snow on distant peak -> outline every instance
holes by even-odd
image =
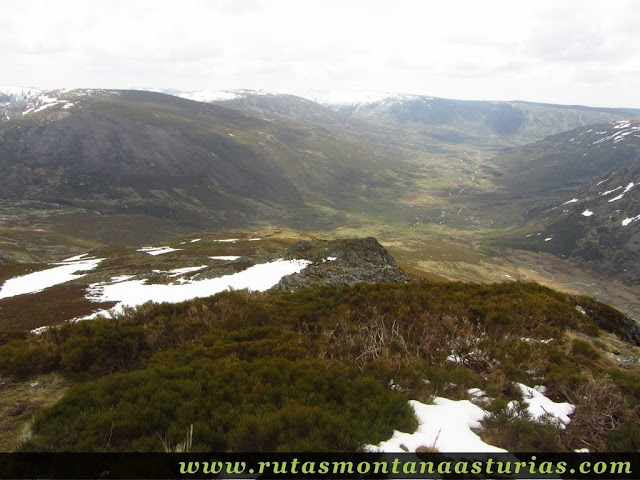
[[[358,91],[336,90],[329,91],[319,90],[306,90],[295,92],[294,94],[320,104],[334,106],[354,106],[366,104],[383,103],[381,102],[403,100],[418,97],[415,95],[405,94],[401,94],[386,92]]]
[[[68,110],[76,105],[77,98],[98,92],[102,94],[109,95],[117,94],[117,92],[100,90],[80,90],[60,89],[46,90],[30,87],[0,87],[0,96],[8,97],[9,102],[4,104],[4,106],[10,105],[9,110],[12,114],[19,113],[23,115],[40,112],[51,107],[58,106],[65,110]],[[10,118],[5,111],[5,115],[9,120]],[[74,102],[69,100],[74,99]]]
[[[3,94],[7,96],[13,101],[22,101],[26,100],[31,97],[42,94],[43,90],[36,88],[32,87],[10,86],[0,86],[0,94]]]
[[[239,90],[208,90],[178,93],[177,96],[187,99],[207,103],[219,101],[227,101],[244,98],[248,96],[263,95],[263,96],[272,95],[263,90],[245,90],[241,89]]]

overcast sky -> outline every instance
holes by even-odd
[[[523,100],[556,103],[640,108],[640,2],[633,0],[505,0],[179,0],[0,0],[0,85],[11,86],[127,88],[137,86],[190,90],[248,88],[279,92],[298,91],[306,89],[387,91],[463,99]]]

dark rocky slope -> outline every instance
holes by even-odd
[[[275,288],[279,290],[293,290],[310,285],[324,285],[335,286],[352,285],[362,282],[404,282],[410,280],[410,276],[397,266],[394,259],[382,245],[373,237],[357,239],[323,240],[303,241],[289,247],[282,256],[287,259],[300,258],[314,262],[299,273],[284,277]]]

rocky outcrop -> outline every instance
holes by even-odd
[[[282,257],[286,259],[306,259],[313,263],[297,274],[285,276],[273,289],[279,290],[295,290],[308,285],[325,285],[336,286],[351,285],[362,282],[405,282],[412,278],[396,264],[393,258],[383,246],[373,237],[357,239],[324,240],[304,241],[297,243],[286,250]]]

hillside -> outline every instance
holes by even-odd
[[[339,126],[361,134],[366,132],[368,141],[381,141],[380,136],[387,136],[387,143],[394,137],[401,139],[398,145],[423,147],[426,143],[432,151],[437,147],[447,150],[462,146],[485,149],[526,144],[576,127],[630,118],[640,118],[640,110],[596,108],[516,102],[466,101],[407,94],[368,92],[302,91],[291,94],[275,94],[262,91],[242,90],[205,91],[195,92],[177,92],[178,96],[231,108],[267,117],[280,117],[329,126]]]
[[[580,188],[589,182],[618,168],[638,161],[640,157],[640,122],[636,121],[619,120],[613,122],[582,127],[548,137],[537,142],[502,153],[490,161],[498,167],[501,174],[497,181],[506,187],[513,196],[521,196],[570,195],[573,189]]]
[[[0,264],[16,265],[58,260],[80,252],[113,245],[139,246],[170,243],[196,232],[265,226],[288,226],[333,237],[374,236],[391,245],[410,272],[424,277],[495,282],[509,278],[547,282],[557,275],[524,268],[526,252],[550,251],[545,248],[514,252],[501,249],[518,245],[536,226],[522,226],[528,210],[531,215],[551,203],[562,204],[588,182],[636,158],[636,122],[603,124],[551,136],[528,145],[504,149],[516,138],[492,133],[482,148],[460,137],[441,141],[426,134],[419,123],[360,119],[356,113],[344,114],[300,97],[247,91],[200,92],[193,98],[219,103],[215,105],[154,92],[134,91],[9,89],[0,122],[0,176],[5,187],[0,194]],[[606,295],[607,300],[633,315],[638,311],[617,283],[575,289],[578,283],[569,281],[551,286],[562,288],[571,283],[574,293]],[[584,122],[594,113],[614,115],[610,110],[526,104],[537,123],[563,125],[560,113],[585,111]],[[468,102],[460,102],[447,127],[463,136],[474,132],[491,104],[478,101],[479,114],[462,119]],[[584,280],[595,273],[581,270],[585,264],[578,261],[578,269],[562,267],[568,277]],[[357,98],[363,108],[383,102],[385,97]],[[602,280],[621,278],[613,267]],[[406,96],[396,95],[394,102],[409,101]]]
[[[336,287],[365,282],[406,281],[412,279],[395,262],[388,252],[374,238],[323,240],[307,235],[302,242],[294,234],[266,229],[249,233],[237,233],[235,238],[222,238],[210,234],[159,246],[99,248],[52,263],[0,265],[0,331],[16,331],[31,330],[81,319],[93,318],[98,314],[115,314],[150,301],[160,302],[165,301],[175,302],[208,296],[227,289],[275,290],[292,291],[308,286],[327,285]]]
[[[513,244],[521,248],[544,251],[560,256],[574,259],[605,275],[622,279],[626,284],[635,285],[640,284],[640,195],[636,187],[640,182],[640,160],[614,170],[574,192],[572,196],[542,205],[529,211],[527,215],[528,231],[537,231],[513,240]]]
[[[461,444],[476,451],[570,451],[587,446],[592,451],[635,451],[639,450],[638,404],[637,333],[619,312],[584,297],[572,297],[532,284],[485,285],[415,281],[334,287],[320,286],[303,288],[295,292],[229,292],[176,304],[144,305],[111,319],[68,324],[36,334],[5,335],[0,339],[0,373],[7,379],[0,408],[9,413],[0,420],[5,448],[19,447],[20,451],[233,451],[356,451],[372,445],[390,451],[433,449],[443,452],[459,451]],[[43,402],[38,392],[47,392],[50,400]],[[23,421],[32,425],[22,435]],[[429,434],[428,425],[439,426]]]
[[[633,109],[613,109],[543,104],[515,101],[510,102],[468,101],[404,94],[349,94],[345,92],[311,92],[301,94],[344,115],[371,122],[410,128],[416,132],[443,143],[463,144],[484,148],[492,146],[525,144],[558,133],[582,126],[623,119],[640,118],[640,111]]]
[[[175,94],[179,97],[201,102],[210,103],[246,112],[257,116],[276,117],[282,117],[301,122],[323,125],[342,125],[347,122],[348,117],[320,104],[295,95],[281,94],[274,94],[262,91],[242,90],[228,90],[224,91],[206,91]]]
[[[638,122],[616,120],[543,138],[543,132],[634,112],[523,104],[444,101],[401,97],[332,109],[299,97],[242,91],[191,99],[144,91],[71,90],[7,93],[0,115],[0,383],[0,449],[27,451],[257,451],[456,450],[462,445],[475,451],[639,451],[640,329],[636,321],[640,231]],[[594,300],[613,290],[616,303],[635,302],[622,312]],[[531,138],[536,143],[505,149]],[[562,293],[532,281],[562,288]]]
[[[535,251],[551,253],[561,258],[568,258],[600,275],[620,279],[629,285],[638,285],[640,278],[638,268],[638,230],[634,222],[638,212],[638,197],[634,187],[640,180],[640,123],[636,121],[619,121],[571,130],[523,147],[513,149],[490,160],[494,172],[499,172],[494,181],[504,189],[493,200],[489,197],[482,199],[489,204],[502,196],[502,203],[510,203],[512,209],[522,214],[522,223],[513,229],[496,234],[496,243]]]
[[[637,427],[640,329],[628,316],[586,297],[566,295],[532,283],[482,284],[411,280],[374,238],[325,240],[310,237],[298,242],[286,232],[264,230],[231,238],[212,236],[185,239],[175,244],[137,249],[101,249],[65,259],[53,266],[31,265],[33,272],[20,276],[0,268],[0,275],[11,278],[1,287],[0,382],[4,392],[0,402],[0,449],[24,451],[354,451],[376,447],[390,452],[430,448],[442,452],[459,451],[460,445],[475,451],[568,451],[588,445],[591,451],[631,451],[640,449],[640,432]],[[100,310],[90,321],[68,321],[72,315],[82,315],[83,301]],[[11,321],[11,311],[21,312]]]
[[[130,229],[131,218],[145,218],[149,229],[177,227],[195,229],[233,227],[271,223],[295,225],[320,224],[336,220],[332,209],[344,209],[351,202],[365,200],[378,191],[389,189],[383,197],[392,198],[396,180],[388,168],[392,165],[389,158],[361,142],[314,125],[282,120],[264,119],[234,110],[155,93],[135,91],[79,91],[49,92],[5,105],[10,119],[0,122],[0,178],[4,187],[0,195],[8,211],[23,202],[43,202],[60,214],[50,216],[50,223],[63,222],[68,233],[87,235],[86,230],[74,229],[68,214],[80,214],[86,219],[97,214],[110,216],[112,230]],[[96,240],[108,240],[108,228],[103,228],[100,238],[88,236]],[[393,164],[400,171],[402,167],[396,160]]]

